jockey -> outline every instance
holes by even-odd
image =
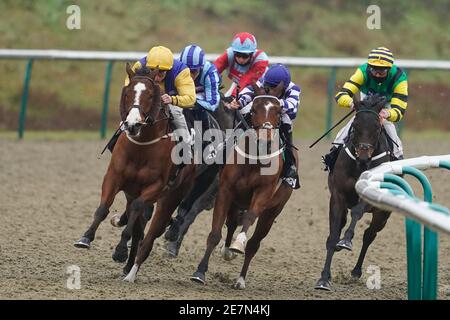
[[[275,64],[268,69],[263,78],[257,81],[256,85],[261,88],[264,88],[266,92],[283,82],[284,89],[281,95],[277,98],[280,100],[282,111],[280,131],[286,145],[285,154],[285,166],[283,172],[283,180],[287,181],[290,186],[295,189],[299,188],[299,179],[297,171],[295,158],[293,154],[292,129],[292,122],[296,117],[299,106],[299,99],[301,91],[300,87],[291,81],[291,77],[289,69],[282,64]],[[240,112],[244,115],[249,115],[251,108],[251,103],[254,97],[254,91],[252,86],[248,86],[240,92],[238,101],[234,100],[228,105],[233,109],[242,108]]]
[[[361,91],[361,100],[367,95],[377,93],[386,97],[388,102],[379,114],[389,139],[393,141],[393,156],[397,159],[403,159],[403,150],[402,143],[397,134],[395,126],[393,122],[401,121],[407,108],[408,90],[407,75],[403,70],[394,64],[394,57],[390,50],[384,47],[378,47],[370,52],[368,58],[368,62],[360,66],[337,94],[335,98],[339,106],[346,108],[354,108],[353,96],[359,91]],[[330,153],[324,156],[323,160],[326,166],[325,170],[332,170],[338,154],[339,146],[344,144],[347,137],[354,117],[338,133]]]
[[[194,108],[196,119],[200,120],[205,128],[208,124],[208,118],[205,110],[213,112],[218,108],[220,100],[219,89],[219,75],[215,66],[208,61],[206,61],[204,52],[201,47],[194,45],[190,45],[185,47],[180,54],[180,61],[187,65],[190,70],[191,77],[194,80],[196,93],[196,102]]]
[[[261,50],[257,50],[257,45],[256,38],[251,34],[246,32],[242,32],[235,35],[233,39],[230,47],[226,49],[225,53],[217,58],[214,63],[220,75],[225,69],[228,69],[228,78],[241,87],[244,88],[262,77],[268,68],[269,63],[267,54]],[[232,97],[236,95],[236,89],[235,87],[231,93]]]
[[[133,71],[145,66],[151,69],[159,68],[159,72],[154,80],[158,83],[162,91],[165,92],[161,97],[162,103],[167,104],[173,117],[173,122],[177,130],[182,135],[184,143],[190,143],[190,135],[183,112],[183,108],[192,108],[196,101],[194,82],[191,77],[189,68],[179,60],[175,60],[170,49],[162,46],[157,46],[150,49],[147,55],[135,63],[132,68]],[[123,122],[126,116],[121,102],[121,116]],[[128,75],[125,80],[125,86],[129,84]]]

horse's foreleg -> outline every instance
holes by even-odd
[[[217,246],[221,239],[222,235],[221,231],[231,205],[233,201],[233,196],[226,181],[223,181],[219,189],[218,195],[216,199],[213,215],[212,227],[211,231],[208,236],[207,241],[207,247],[203,257],[201,261],[198,266],[197,270],[190,279],[193,281],[205,284],[206,280],[205,275],[208,269],[208,265],[210,256],[216,246]]]
[[[81,238],[75,242],[74,246],[80,248],[90,248],[90,243],[94,240],[96,232],[100,224],[107,216],[109,212],[109,209],[113,202],[116,194],[118,193],[119,189],[117,184],[112,182],[114,180],[108,172],[105,176],[103,181],[102,188],[102,192],[100,204],[96,211],[94,215],[94,219],[91,225]]]
[[[262,239],[264,239],[270,230],[276,217],[277,217],[282,210],[283,206],[264,212],[258,220],[255,230],[252,236],[249,240],[245,249],[245,256],[244,263],[241,270],[239,277],[234,286],[235,289],[245,289],[245,281],[249,265],[253,257],[254,257],[260,246]]]
[[[360,278],[362,274],[362,268],[363,262],[369,246],[373,242],[376,237],[377,233],[382,230],[385,226],[387,221],[390,216],[390,212],[382,211],[373,213],[372,221],[370,225],[365,231],[363,237],[363,243],[359,257],[357,262],[354,268],[351,273],[353,277]]]
[[[336,245],[338,242],[340,235],[342,229],[345,224],[345,218],[347,213],[347,209],[345,205],[345,200],[342,196],[332,195],[330,201],[329,221],[330,225],[330,231],[329,235],[327,239],[326,246],[327,252],[325,264],[321,274],[321,277],[316,284],[315,289],[331,290],[331,266],[332,258],[336,249]]]
[[[249,209],[243,214],[242,221],[242,228],[236,239],[230,247],[230,250],[235,251],[233,252],[244,254],[247,240],[247,232],[249,228],[255,221],[260,215],[263,211],[267,209],[270,202],[272,198],[272,190],[268,189],[261,192],[255,191],[253,195]]]
[[[351,222],[347,230],[345,231],[344,238],[337,243],[336,247],[336,251],[340,251],[341,249],[345,249],[351,251],[352,251],[352,240],[354,236],[355,227],[357,223],[362,217],[367,208],[367,204],[365,202],[361,201],[358,204],[351,209]]]

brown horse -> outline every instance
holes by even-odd
[[[171,152],[176,142],[169,138],[172,134],[169,122],[169,113],[167,105],[161,105],[161,98],[160,89],[154,78],[158,70],[151,71],[145,67],[133,73],[128,63],[126,69],[130,80],[129,84],[124,88],[122,108],[126,109],[125,133],[120,136],[112,153],[110,163],[103,181],[100,205],[95,213],[93,222],[82,238],[75,243],[76,247],[89,248],[95,237],[95,233],[99,225],[106,217],[117,193],[124,190],[127,201],[128,222],[113,256],[114,260],[124,262],[128,257],[127,241],[132,237],[132,243],[128,262],[123,271],[127,274],[135,262],[138,245],[144,234],[144,209],[157,201],[157,207],[147,235],[145,245],[152,244],[154,239],[160,236],[164,231],[173,212],[181,201],[183,196],[190,188],[193,180],[194,166],[190,164],[186,165],[173,183],[168,186],[169,179],[173,177],[176,169],[171,158]]]
[[[270,160],[271,164],[275,163],[274,169],[271,174],[264,175],[262,170],[267,166],[259,160],[255,163],[249,163],[241,164],[237,163],[238,151],[238,145],[230,155],[234,159],[233,163],[228,160],[220,174],[220,183],[213,214],[212,229],[207,240],[207,248],[205,254],[191,280],[204,284],[210,256],[214,249],[220,241],[222,236],[221,230],[226,219],[227,235],[222,253],[225,259],[233,258],[232,252],[245,253],[245,260],[239,277],[234,287],[240,289],[245,289],[245,279],[250,262],[258,250],[261,241],[268,233],[275,219],[282,210],[292,193],[292,189],[280,180],[283,166],[282,152],[270,153]],[[257,137],[258,146],[265,143],[274,143],[276,129],[280,126],[282,108],[276,94],[269,96],[261,89],[254,85],[255,97],[250,115],[251,119],[251,129],[246,131],[253,131]],[[247,243],[247,230],[259,217],[254,233]],[[242,229],[232,245],[231,241],[240,219],[242,223]],[[242,217],[238,217],[241,210],[247,210]],[[275,89],[282,90],[282,83]],[[248,155],[248,147],[243,148]],[[268,139],[263,138],[265,132]]]

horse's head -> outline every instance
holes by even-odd
[[[255,98],[254,97],[251,109],[251,122],[252,128],[256,130],[257,135],[259,142],[267,143],[267,149],[270,153],[270,148],[271,142],[274,138],[276,129],[279,129],[281,122],[281,115],[282,109],[280,101],[277,96],[271,95],[267,95],[265,90],[254,85]],[[282,88],[282,82],[274,90]]]
[[[379,117],[379,113],[385,104],[386,102],[386,98],[377,94],[369,95],[365,100],[358,102],[356,100],[355,105],[356,115],[352,125],[353,131],[351,141],[355,149],[355,155],[359,164],[363,164],[367,167],[370,163],[373,154],[377,147],[381,133],[382,125]]]
[[[125,88],[124,106],[127,114],[125,122],[126,132],[133,137],[137,137],[141,134],[141,129],[144,125],[148,125],[153,123],[161,105],[160,96],[160,88],[155,82],[155,77],[158,73],[158,69],[151,70],[146,67],[139,68],[135,73],[127,62],[126,71],[130,80],[128,85]]]

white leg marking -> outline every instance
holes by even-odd
[[[234,286],[235,289],[245,289],[245,280],[241,275],[236,282]]]
[[[128,275],[122,280],[127,282],[134,283],[135,281],[138,270],[138,266],[135,264],[134,264]]]

